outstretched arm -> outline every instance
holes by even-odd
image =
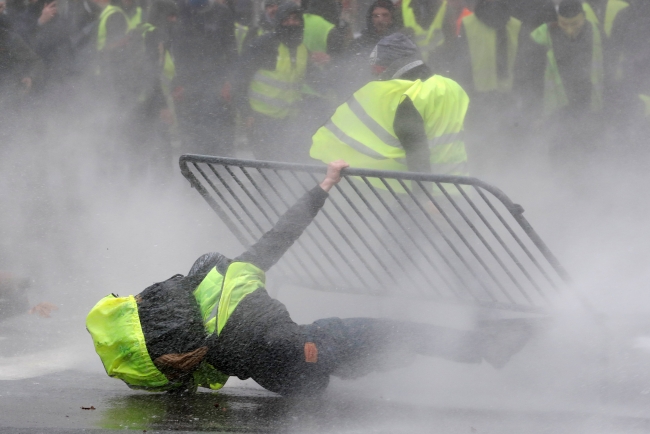
[[[278,261],[312,221],[324,204],[330,189],[341,180],[341,170],[349,166],[346,162],[339,160],[328,164],[326,177],[319,185],[304,195],[290,208],[280,218],[273,228],[267,232],[252,246],[245,252],[233,261],[252,263],[266,272]]]

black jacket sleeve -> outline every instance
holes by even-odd
[[[396,135],[405,151],[408,170],[414,172],[419,172],[428,173],[431,171],[430,160],[430,154],[423,120],[410,98],[406,97],[398,106],[395,115],[393,127]]]
[[[267,232],[252,246],[246,252],[233,260],[235,261],[252,263],[264,271],[268,271],[284,254],[300,236],[323,206],[328,195],[320,186],[316,186],[302,197],[290,208],[280,218],[273,228]]]

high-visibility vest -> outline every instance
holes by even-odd
[[[258,70],[252,80],[248,92],[250,105],[254,111],[267,116],[280,119],[284,118],[294,113],[296,109],[296,104],[301,98],[301,89],[304,79],[308,58],[308,51],[304,44],[300,44],[296,50],[296,57],[292,60],[289,48],[285,44],[279,43],[276,69],[272,71],[263,69]]]
[[[99,21],[96,47],[97,51],[102,51],[105,47],[106,43],[107,31],[106,24],[109,17],[116,13],[121,14],[124,18],[127,25],[127,32],[129,28],[129,21],[128,17],[124,11],[120,8],[116,6],[109,4],[102,12],[99,17]]]
[[[402,0],[402,11],[404,26],[413,30],[416,44],[419,48],[425,62],[429,60],[430,55],[437,47],[441,46],[444,42],[443,26],[447,8],[447,1],[443,0],[437,13],[428,29],[424,29],[417,23],[413,9],[411,7],[411,0]]]
[[[453,80],[436,75],[424,81],[392,80],[371,82],[359,90],[345,103],[338,107],[331,119],[313,135],[310,156],[326,163],[340,159],[347,161],[351,167],[380,170],[407,171],[405,150],[396,136],[393,126],[396,110],[405,97],[409,97],[424,121],[425,130],[431,155],[431,172],[435,174],[456,175],[467,175],[467,156],[461,135],[469,98],[463,89]],[[379,181],[377,187],[386,188]]]
[[[556,61],[552,44],[552,40],[549,28],[547,24],[543,24],[532,32],[531,36],[534,41],[547,48],[547,57],[545,74],[544,97],[544,115],[549,115],[559,109],[568,105],[569,103]],[[603,56],[600,32],[595,24],[590,22],[592,30],[592,50],[591,73],[592,90],[591,99],[591,111],[600,111],[603,106]]]
[[[473,13],[462,20],[468,42],[472,68],[474,89],[478,92],[500,91],[507,92],[512,91],[514,66],[518,47],[518,40],[521,27],[521,22],[512,16],[506,25],[507,41],[507,76],[501,79],[498,78],[497,69],[497,31],[480,21]]]
[[[622,0],[607,0],[604,19],[604,23],[601,23],[598,17],[590,5],[586,1],[582,4],[586,19],[592,23],[593,23],[608,37],[610,36],[614,21],[619,12],[628,7],[628,3]]]
[[[129,29],[134,29],[142,23],[142,9],[141,7],[137,7],[135,13],[132,17],[128,18],[127,19],[129,25]]]
[[[233,262],[229,266],[224,276],[214,267],[192,293],[198,302],[204,324],[208,334],[220,334],[232,314],[238,305],[247,295],[265,286],[265,275],[264,271],[250,263],[238,262]],[[202,385],[208,386],[212,389],[220,389],[228,378],[225,374],[220,374],[224,377],[218,379],[219,381]]]
[[[331,30],[335,28],[335,25],[326,20],[322,17],[318,15],[307,13],[303,14],[304,26],[303,42],[309,52],[327,52],[327,39]]]

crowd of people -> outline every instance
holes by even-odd
[[[619,142],[635,143],[634,132],[647,128],[650,102],[650,0],[528,0],[375,0],[372,4],[334,0],[266,0],[259,4],[252,0],[7,0],[0,3],[0,108],[7,126],[15,116],[23,118],[45,101],[55,110],[73,93],[92,95],[91,100],[114,108],[104,147],[129,156],[136,171],[150,165],[170,164],[174,153],[230,155],[245,147],[258,159],[308,162],[312,136],[344,101],[374,78],[369,59],[380,39],[397,32],[410,38],[432,73],[455,80],[471,98],[465,126],[470,154],[484,157],[494,151],[507,152],[508,146],[526,146],[528,138],[544,133],[551,158],[570,160]],[[11,126],[3,128],[4,139],[11,138]]]

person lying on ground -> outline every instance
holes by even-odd
[[[131,388],[159,391],[192,392],[199,386],[217,389],[223,386],[229,376],[254,380],[264,388],[283,395],[315,395],[325,390],[332,375],[344,378],[353,378],[391,367],[402,366],[416,354],[442,357],[464,363],[479,363],[484,359],[496,367],[501,367],[524,346],[531,334],[531,328],[524,322],[512,320],[507,323],[498,323],[470,332],[429,325],[373,318],[326,318],[307,325],[296,324],[283,304],[269,296],[265,288],[265,273],[277,262],[312,221],[326,201],[330,189],[341,180],[341,171],[349,165],[339,160],[329,163],[324,180],[301,198],[248,250],[233,260],[217,253],[206,253],[196,261],[186,277],[178,274],[163,282],[156,283],[135,296],[108,295],[99,301],[88,314],[86,324],[108,375],[123,380]]]

